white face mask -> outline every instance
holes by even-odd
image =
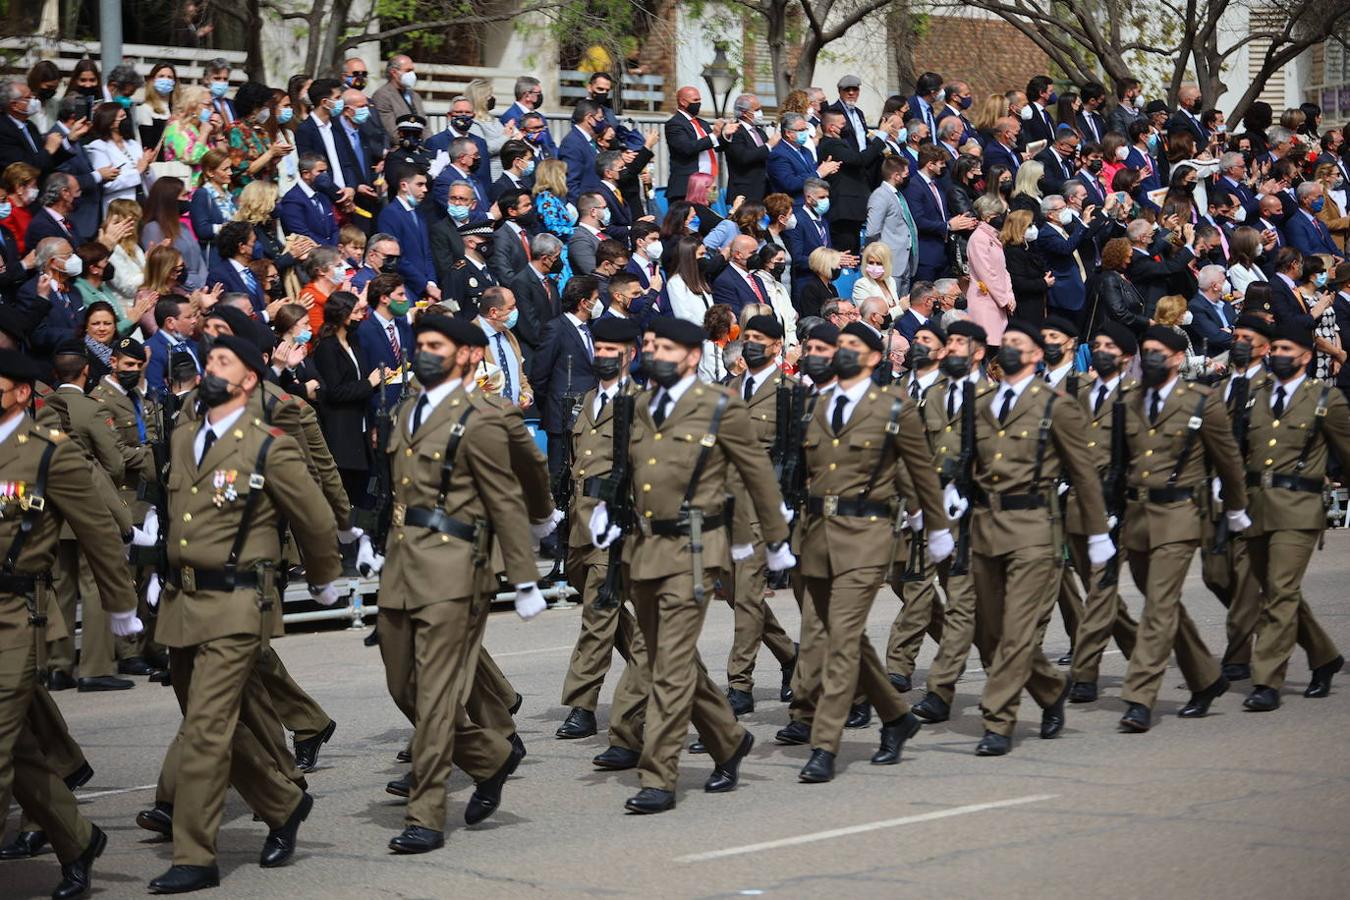
[[[1221,291],[1223,295],[1232,294],[1232,286],[1229,280],[1225,279],[1222,285]]]
[[[30,186],[25,188],[23,193],[25,205],[30,205],[38,198],[38,189],[34,186]]]
[[[789,215],[784,227],[789,230],[797,228],[797,218],[794,213]]]
[[[1115,157],[1117,161],[1125,161],[1128,157],[1128,147],[1122,146],[1115,151]]]
[[[412,90],[415,86],[417,82],[417,76],[415,71],[409,71],[401,74],[399,80],[401,85],[408,90]]]
[[[62,269],[65,274],[72,277],[79,276],[83,270],[83,262],[81,257],[72,253],[64,262]]]
[[[752,120],[755,125],[761,125],[764,123],[765,119],[762,109],[756,109],[752,115]]]
[[[30,97],[27,103],[27,115],[31,117],[39,114],[41,110],[41,103],[37,97]]]
[[[1031,225],[1026,229],[1024,241],[1029,244],[1035,242],[1037,239],[1039,234],[1037,226]]]
[[[1140,95],[1135,96],[1133,104],[1136,109],[1142,109],[1145,105],[1145,100],[1141,93]]]
[[[1181,321],[1181,326],[1188,326],[1192,324],[1193,320],[1193,315],[1191,311],[1187,310],[1183,315]]]
[[[1245,208],[1238,206],[1235,210],[1233,216],[1233,221],[1240,223],[1245,222],[1246,218],[1246,213]]]
[[[1021,109],[1019,115],[1022,120],[1027,121],[1032,120],[1034,113],[1034,111],[1029,103]]]
[[[1073,211],[1067,208],[1060,210],[1057,217],[1060,224],[1064,226],[1071,224],[1074,218],[1074,214]]]
[[[645,249],[645,254],[649,260],[656,261],[661,257],[663,250],[663,246],[659,239],[648,244]]]
[[[604,313],[604,307],[601,301],[597,298],[592,304],[590,310],[591,319],[597,319]]]

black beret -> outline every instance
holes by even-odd
[[[275,349],[279,342],[278,338],[274,331],[264,323],[259,321],[248,320],[246,330],[241,334],[249,339],[264,353],[270,355]]]
[[[206,315],[207,319],[220,319],[228,325],[232,333],[238,336],[246,336],[249,332],[252,320],[246,313],[230,305],[217,303]]]
[[[597,320],[590,324],[591,333],[593,340],[608,343],[633,343],[639,338],[639,327],[635,320],[628,318],[620,318],[616,316],[609,316]]]
[[[1023,320],[1014,319],[1009,321],[1005,326],[1004,333],[1015,332],[1023,334],[1030,338],[1039,348],[1044,349],[1045,344],[1041,334],[1039,326]]]
[[[1061,316],[1053,315],[1048,315],[1041,323],[1040,327],[1042,331],[1049,330],[1054,330],[1066,335],[1076,340],[1079,333],[1079,328]]]
[[[930,318],[922,324],[916,328],[916,334],[921,331],[928,331],[937,337],[938,341],[945,344],[947,334],[944,330],[934,319]]]
[[[231,335],[220,335],[215,338],[211,349],[224,349],[230,351],[246,366],[254,371],[261,378],[265,377],[266,364],[257,345],[246,337]]]
[[[885,346],[881,337],[870,328],[860,322],[850,322],[841,330],[840,334],[853,336],[862,341],[869,349],[879,352],[884,352]]]
[[[1275,327],[1272,340],[1281,340],[1288,341],[1310,350],[1315,349],[1315,340],[1312,330],[1299,326],[1293,322],[1284,322]]]
[[[494,232],[492,224],[489,220],[477,221],[479,222],[467,221],[457,227],[458,233],[461,237],[470,236],[492,237]]]
[[[988,344],[988,338],[986,330],[976,322],[968,319],[961,319],[952,323],[948,329],[948,336],[962,336],[977,341],[982,344]]]
[[[89,357],[88,349],[84,341],[79,338],[70,338],[57,343],[53,352],[53,356],[74,356]]]
[[[1165,113],[1169,112],[1168,108],[1165,102],[1161,100],[1153,100],[1146,105],[1144,113],[1147,117],[1159,113]]]
[[[816,340],[833,346],[837,344],[839,333],[838,327],[832,323],[827,322],[819,325],[811,329],[807,336],[807,340]]]
[[[0,331],[8,335],[17,343],[22,343],[25,339],[25,323],[23,314],[19,311],[16,305],[8,303],[0,303]]]
[[[174,380],[187,380],[198,374],[198,367],[196,358],[189,352],[185,350],[175,350],[170,353],[169,364],[169,369],[171,376]]]
[[[781,340],[784,334],[782,326],[775,317],[767,315],[757,315],[751,317],[746,323],[743,331],[753,330],[761,333],[774,340]]]
[[[1131,356],[1137,355],[1138,349],[1138,342],[1132,331],[1121,323],[1110,320],[1106,320],[1094,330],[1093,335],[1094,339],[1097,335],[1104,335],[1117,345],[1123,354]]]
[[[1253,313],[1243,313],[1237,319],[1234,325],[1234,329],[1242,329],[1254,332],[1269,340],[1273,339],[1274,331],[1272,324],[1264,318]]]
[[[705,337],[703,329],[698,325],[683,319],[671,317],[662,317],[654,321],[652,330],[656,338],[669,340],[686,347],[694,348],[701,347]]]
[[[0,375],[18,383],[30,383],[41,380],[47,375],[47,368],[22,352],[17,350],[0,350]]]
[[[139,360],[143,360],[145,356],[145,347],[139,340],[129,337],[125,337],[114,342],[112,352],[114,355],[123,356]]]
[[[480,347],[487,347],[487,337],[481,328],[465,319],[437,314],[428,314],[420,317],[412,328],[414,336],[429,331],[437,332],[461,346]]]
[[[1148,328],[1144,333],[1141,342],[1151,340],[1161,343],[1165,347],[1174,352],[1184,351],[1188,343],[1185,334],[1179,330],[1165,325],[1155,325]]]

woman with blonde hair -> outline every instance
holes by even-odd
[[[481,78],[476,78],[469,82],[464,89],[464,94],[472,104],[474,122],[469,131],[483,139],[487,146],[487,157],[490,163],[491,178],[494,182],[501,174],[500,151],[505,142],[517,133],[515,124],[504,127],[493,112],[496,107],[496,102],[491,83]]]
[[[1154,320],[1157,325],[1165,326],[1185,337],[1186,341],[1185,356],[1180,369],[1180,376],[1186,380],[1195,380],[1212,372],[1221,373],[1226,369],[1225,365],[1217,359],[1209,359],[1202,355],[1196,353],[1189,334],[1184,326],[1190,323],[1191,316],[1186,298],[1180,295],[1168,295],[1159,299],[1154,312]]]
[[[779,111],[780,118],[787,113],[794,112],[809,117],[811,114],[809,93],[805,90],[795,89],[790,92],[780,106]]]
[[[141,145],[146,148],[156,147],[172,115],[172,111],[177,95],[178,76],[173,65],[165,61],[154,63],[146,79],[143,102],[135,106],[135,120]]]
[[[871,297],[879,297],[885,301],[893,316],[899,317],[904,311],[900,300],[895,293],[895,284],[892,271],[892,256],[888,245],[875,240],[863,248],[861,255],[861,275],[854,284],[852,292],[852,299],[855,305],[861,305],[862,301]]]
[[[812,251],[807,260],[808,266],[814,277],[807,279],[797,293],[796,306],[801,317],[820,316],[822,308],[829,300],[838,299],[838,293],[833,282],[840,276],[842,253],[832,248],[821,246]]]
[[[1317,216],[1327,227],[1338,247],[1344,252],[1347,245],[1347,238],[1350,234],[1350,219],[1337,203],[1332,194],[1332,189],[1338,180],[1339,174],[1336,165],[1330,162],[1317,163],[1314,172],[1314,179],[1323,185],[1324,206]]]
[[[994,126],[998,119],[1007,116],[1008,112],[1007,101],[1003,94],[994,93],[986,96],[970,120],[987,145],[993,138]]]
[[[162,296],[178,293],[186,296],[191,292],[182,281],[186,270],[182,255],[171,245],[156,245],[147,252],[145,269],[144,288]]]
[[[253,226],[257,251],[262,257],[272,260],[283,279],[300,262],[304,260],[317,244],[311,238],[301,235],[283,236],[276,214],[276,208],[279,197],[279,188],[275,183],[264,179],[251,181],[240,193],[234,220],[246,222]],[[300,285],[297,281],[291,294],[298,294]]]
[[[139,244],[141,234],[142,206],[133,199],[116,199],[108,205],[106,221],[111,224],[123,220],[130,220],[134,226],[123,239],[113,247],[109,262],[113,269],[113,275],[109,287],[119,300],[124,311],[130,308],[145,280],[146,254]]]
[[[1037,325],[1045,318],[1048,289],[1054,280],[1036,246],[1038,227],[1025,210],[1014,210],[1007,215],[999,236],[1003,246],[1005,266],[1017,304],[1017,318]]]
[[[1010,210],[1024,210],[1030,212],[1034,221],[1041,221],[1040,203],[1043,195],[1039,186],[1045,172],[1043,164],[1033,159],[1022,164],[1017,171],[1010,203]]]
[[[1006,208],[999,198],[983,195],[975,199],[974,214],[979,221],[968,242],[968,262],[970,270],[970,281],[966,293],[968,313],[971,319],[985,329],[988,336],[988,346],[993,347],[1000,345],[1005,326],[1017,308],[1004,254],[1004,244],[999,232],[992,224],[992,220],[1003,214]],[[1031,217],[1024,211],[1007,214],[1008,222],[1016,221],[1024,233]]]
[[[200,160],[216,142],[216,133],[222,126],[219,115],[213,111],[209,91],[200,85],[187,85],[179,87],[175,100],[172,120],[166,125],[163,136],[162,158],[166,161],[182,162],[190,168],[194,181],[201,173]]]

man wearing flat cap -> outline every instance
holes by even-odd
[[[1344,666],[1343,657],[1313,615],[1301,592],[1301,582],[1327,521],[1323,493],[1331,450],[1342,460],[1350,459],[1350,412],[1340,390],[1307,374],[1315,349],[1314,334],[1291,323],[1276,327],[1267,360],[1272,377],[1254,395],[1247,446],[1246,477],[1253,519],[1247,544],[1251,559],[1245,578],[1257,577],[1265,594],[1252,655],[1252,691],[1243,704],[1250,711],[1276,710],[1295,642],[1305,649],[1311,676],[1304,697],[1321,698],[1328,696],[1333,676]]]
[[[1177,715],[1183,718],[1201,718],[1229,685],[1180,600],[1188,567],[1201,542],[1204,511],[1210,502],[1210,469],[1220,477],[1224,512],[1231,533],[1249,528],[1242,463],[1222,397],[1208,387],[1182,381],[1179,371],[1188,346],[1185,335],[1167,326],[1148,327],[1141,340],[1141,388],[1128,404],[1127,426],[1131,464],[1122,542],[1136,586],[1146,599],[1121,695],[1128,707],[1119,724],[1124,731],[1145,732],[1152,726],[1151,714],[1173,647],[1192,695]]]
[[[697,643],[715,581],[729,577],[731,526],[725,506],[726,485],[733,469],[741,478],[746,490],[741,502],[752,504],[766,543],[769,570],[789,569],[796,561],[787,546],[788,530],[777,485],[742,398],[696,378],[705,334],[699,325],[672,317],[654,320],[651,357],[646,364],[653,386],[638,397],[629,447],[635,528],[625,541],[624,558],[629,567],[629,587],[650,659],[652,688],[647,705],[642,754],[638,765],[641,790],[626,802],[626,809],[643,815],[674,809],[679,757],[691,718],[716,766],[703,788],[712,794],[736,789],[740,765],[753,744],[753,736],[740,725],[698,656]],[[592,545],[606,549],[618,533],[602,500],[589,517]]]
[[[981,701],[985,732],[975,751],[980,756],[1000,756],[1010,752],[1021,694],[1025,689],[1042,709],[1040,738],[1053,740],[1062,732],[1069,681],[1045,658],[1039,643],[1039,622],[1048,614],[1058,580],[1063,538],[1055,475],[1065,470],[1079,491],[1092,565],[1104,563],[1112,554],[1099,478],[1086,444],[1086,424],[1080,407],[1036,377],[1036,367],[1044,358],[1044,342],[1038,325],[1014,320],[1007,324],[997,357],[1003,379],[985,400],[976,401],[976,457],[972,497],[962,497],[953,484],[947,487],[945,502],[954,517],[973,505],[971,528],[972,569],[977,597],[977,620],[996,648]]]
[[[486,262],[491,255],[494,243],[494,234],[491,221],[470,221],[457,225],[457,232],[463,244],[464,251],[461,264],[457,263],[451,271],[447,288],[447,298],[459,304],[459,316],[472,319],[478,315],[484,291],[499,284]],[[452,221],[449,227],[456,227]]]

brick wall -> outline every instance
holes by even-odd
[[[1050,61],[1038,47],[1009,24],[997,19],[934,16],[929,17],[927,31],[918,41],[915,53],[915,70],[920,73],[927,71],[939,72],[947,81],[962,80],[970,83],[976,107],[987,94],[1004,92],[1013,88],[1023,89],[1030,78],[1038,74],[1050,74]],[[913,86],[902,86],[911,94]]]

